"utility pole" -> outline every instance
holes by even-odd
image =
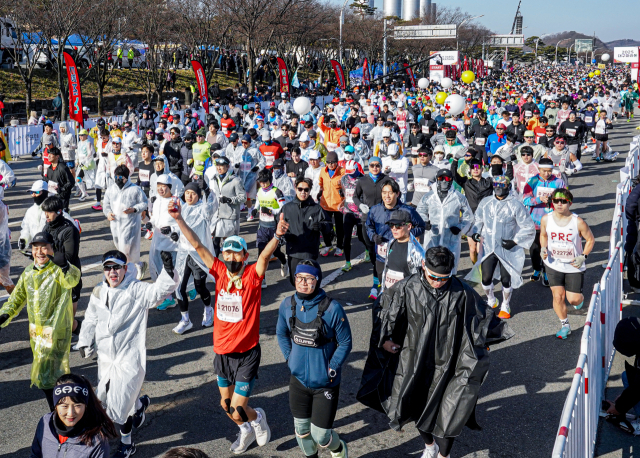
[[[386,75],[387,73],[387,19],[383,17],[383,74]]]

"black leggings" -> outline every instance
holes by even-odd
[[[373,271],[373,276],[378,279],[378,270],[376,264],[376,253],[375,244],[370,239],[366,230],[367,229],[363,229],[363,238],[366,249],[369,253],[370,257],[370,261],[372,265]],[[365,222],[361,223],[364,227]]]
[[[133,424],[133,417],[129,416],[126,422],[122,425],[118,424],[120,432],[123,435],[127,435],[131,433],[132,432]]]
[[[362,225],[361,220],[352,213],[345,213],[344,216],[343,230],[344,232],[344,242],[343,242],[345,258],[347,262],[351,262],[351,249],[352,231],[354,226],[358,227],[357,228],[357,236],[361,243],[365,244]]]
[[[529,249],[533,270],[540,272],[544,272],[544,264],[541,255],[540,234],[540,230],[536,230],[536,233],[534,241]]]
[[[344,234],[343,231],[343,216],[341,212],[323,210],[325,218],[324,222],[321,225],[321,231],[323,235],[324,243],[326,247],[332,246],[334,235],[334,223],[335,227],[336,245],[338,249],[343,249]]]
[[[98,188],[96,188],[96,198],[97,202],[101,202],[102,193],[102,189]]]
[[[427,445],[433,444],[434,440],[437,444],[439,448],[439,454],[445,457],[449,456],[454,442],[455,438],[442,438],[436,437],[431,434],[418,430],[420,435]]]
[[[187,286],[192,275],[194,279],[195,289],[200,296],[205,306],[211,306],[211,295],[206,286],[207,274],[194,261],[191,256],[188,256],[185,265],[185,269],[179,289],[182,299],[178,300],[181,312],[188,312],[189,302],[187,291]]]
[[[491,253],[481,264],[482,274],[482,285],[487,286],[491,285],[493,281],[493,275],[497,265],[499,264],[500,268],[500,273],[501,281],[503,288],[509,288],[511,284],[511,279],[510,275],[498,258],[495,253]]]

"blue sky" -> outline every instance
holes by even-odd
[[[604,41],[623,39],[631,39],[640,40],[640,27],[638,27],[638,16],[640,12],[640,0],[616,0],[612,1],[602,0],[522,0],[521,11],[524,17],[525,37],[535,35],[573,30],[589,35],[594,34]],[[483,2],[467,0],[450,0],[444,1],[432,0],[440,6],[458,7],[474,16],[484,14],[478,21],[497,33],[505,34],[510,32],[519,0],[491,0]],[[381,11],[383,0],[375,0],[375,6]]]

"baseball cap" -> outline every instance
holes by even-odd
[[[386,223],[387,225],[396,224],[405,224],[411,222],[411,217],[409,213],[402,210],[396,210],[391,213],[390,219]]]
[[[238,140],[239,137],[237,133],[232,133],[229,137],[229,141],[232,142]]]
[[[245,134],[244,136],[243,134],[241,141],[251,143],[252,140],[250,135],[249,134]]]
[[[391,132],[389,128],[384,128],[382,132],[382,137],[391,137]]]
[[[300,135],[299,142],[306,142],[310,141],[310,139],[308,133],[305,131]]]
[[[117,144],[121,144],[122,142],[121,138],[119,137],[116,137],[112,138],[112,143]]]
[[[229,165],[230,163],[230,159],[225,156],[220,156],[215,159],[215,165]]]
[[[269,130],[264,129],[263,131],[262,129],[261,136],[262,140],[265,141],[271,140],[271,134]]]
[[[436,145],[433,150],[434,153],[440,152],[444,153],[444,146],[442,145]]]
[[[497,125],[496,128],[506,129],[504,128],[506,128],[504,124],[501,123]]]
[[[168,174],[161,174],[157,179],[157,184],[164,184],[170,186],[172,185],[171,180]]]
[[[281,158],[277,158],[273,163],[273,168],[280,168],[284,167],[284,160]]]
[[[533,137],[535,136],[533,131],[529,130],[528,130],[524,133],[524,137]]]
[[[33,183],[29,192],[40,192],[44,190],[48,191],[48,183],[42,180],[38,180]]]
[[[321,158],[321,155],[319,151],[314,150],[309,153],[309,159],[317,160]]]
[[[32,246],[33,244],[42,243],[49,244],[53,245],[54,240],[51,234],[45,231],[41,232],[40,232],[35,235],[31,242]]]
[[[358,127],[354,127],[351,131],[352,134],[358,134],[360,133],[360,129]]]
[[[222,251],[231,251],[235,252],[248,251],[246,241],[241,237],[234,235],[226,238],[222,246]]]
[[[374,156],[369,158],[369,164],[371,164],[373,162],[381,163],[381,161],[380,157]]]
[[[79,133],[79,135],[88,135],[88,131],[85,129],[81,129]]]
[[[127,258],[125,254],[117,250],[110,250],[103,255],[102,261],[102,265],[109,263],[114,263],[121,266],[125,265],[127,262]]]

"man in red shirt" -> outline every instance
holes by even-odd
[[[214,317],[214,367],[221,396],[221,405],[227,414],[240,428],[238,439],[231,445],[231,451],[237,454],[243,453],[255,440],[259,446],[264,446],[269,442],[271,434],[264,410],[260,408],[253,409],[248,405],[249,399],[258,371],[261,355],[259,340],[260,310],[262,289],[261,285],[271,257],[283,240],[289,226],[281,213],[274,236],[264,249],[255,264],[247,265],[249,254],[245,240],[238,236],[227,237],[222,245],[223,261],[213,255],[201,242],[198,237],[182,218],[179,202],[170,202],[169,213],[176,221],[182,233],[195,249],[208,268],[216,283],[216,302]]]
[[[280,143],[272,140],[270,130],[264,129],[261,134],[263,143],[260,145],[259,150],[265,158],[265,168],[272,169],[274,161],[284,155],[284,151]]]

